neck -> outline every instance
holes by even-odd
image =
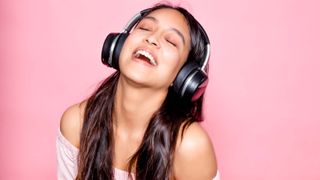
[[[147,87],[138,86],[120,75],[118,83],[115,97],[114,116],[114,121],[116,129],[122,129],[129,133],[131,132],[134,133],[143,134],[153,114],[159,109],[163,102],[167,94],[167,90],[159,89],[155,89]]]

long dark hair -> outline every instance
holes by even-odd
[[[138,149],[129,161],[128,170],[130,173],[134,168],[136,179],[141,179],[166,180],[172,178],[172,170],[173,156],[180,128],[182,127],[182,133],[191,123],[202,121],[202,110],[203,94],[197,101],[188,101],[181,99],[176,95],[170,86],[167,96],[158,111],[155,112],[150,120],[142,141]],[[80,137],[80,145],[78,159],[78,171],[77,180],[97,180],[114,179],[114,169],[113,165],[114,147],[113,120],[112,116],[114,105],[115,94],[120,72],[117,71],[107,78],[93,94],[88,100],[85,110],[84,120]],[[183,14],[188,23],[190,29],[191,43],[191,47],[187,61],[196,61],[201,59],[204,55],[204,41],[197,21],[188,11],[181,7],[176,7],[165,4],[158,4],[150,9],[149,13],[155,10],[163,8],[169,8],[174,9]]]

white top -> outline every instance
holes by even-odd
[[[78,148],[71,144],[62,134],[60,130],[59,129],[56,141],[57,159],[57,174],[58,180],[74,180],[77,174],[77,162]],[[115,180],[128,180],[128,172],[120,169],[114,168],[114,174]],[[216,176],[213,180],[220,180],[220,175],[218,170]]]

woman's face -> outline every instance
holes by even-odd
[[[159,9],[152,12],[141,20],[132,31],[126,40],[120,55],[120,59],[119,64],[121,73],[124,77],[133,82],[144,87],[157,88],[155,89],[163,88],[167,89],[174,80],[178,72],[186,60],[190,49],[190,36],[188,24],[184,16],[179,11],[172,9],[167,8],[163,9]]]

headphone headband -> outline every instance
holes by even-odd
[[[196,20],[198,25],[200,28],[201,33],[203,37],[203,39],[205,43],[205,49],[204,60],[200,63],[203,63],[199,65],[201,65],[201,69],[203,72],[207,72],[205,70],[207,66],[208,61],[210,57],[211,48],[210,43],[210,41],[206,32],[200,23]]]
[[[129,33],[131,30],[136,24],[144,15],[144,14],[149,12],[150,10],[151,9],[146,9],[144,10],[143,10],[138,13],[131,18],[124,28],[122,32],[123,33]]]

